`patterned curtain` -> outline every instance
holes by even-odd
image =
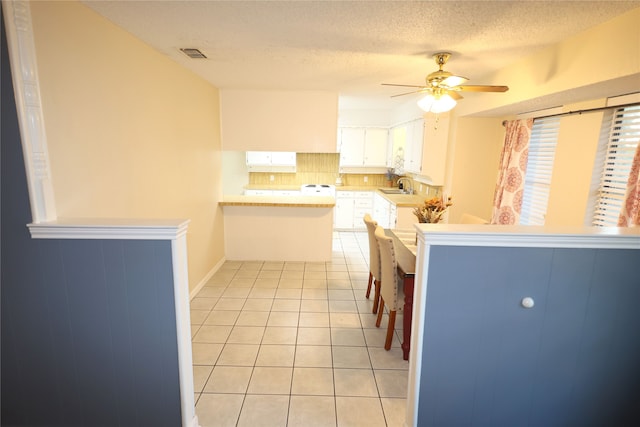
[[[528,119],[508,121],[506,127],[505,141],[501,156],[499,174],[494,195],[493,211],[491,224],[506,224],[511,225],[518,224],[521,210],[525,174],[527,165],[529,141],[533,124],[533,118]]]
[[[640,144],[638,144],[631,167],[625,196],[618,221],[618,226],[625,227],[637,226],[640,225]]]

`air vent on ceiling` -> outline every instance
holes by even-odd
[[[180,49],[184,54],[193,59],[205,59],[208,57],[202,53],[199,49],[195,48],[180,48]]]

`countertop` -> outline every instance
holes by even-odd
[[[306,196],[230,196],[224,196],[224,200],[221,204],[222,206],[239,205],[246,205],[251,206],[254,202],[256,206],[261,205],[267,205],[271,202],[278,206],[289,205],[298,206],[302,205],[306,206],[318,203],[325,207],[326,202],[315,200],[316,195],[312,197],[312,201],[307,203],[301,203],[297,200],[306,198]],[[425,195],[386,194],[380,191],[380,186],[335,186],[336,192],[347,191],[370,191],[375,192],[394,204],[398,207],[415,207],[423,203],[426,197]],[[245,189],[284,190],[299,190],[301,185],[269,185],[269,186],[253,184],[245,186]],[[244,202],[245,199],[234,199],[237,197],[257,197],[267,198],[269,200],[259,199],[255,202],[248,201]],[[295,202],[291,199],[293,197],[297,198]],[[283,200],[279,197],[287,197]]]
[[[331,197],[313,196],[255,196],[233,195],[223,196],[223,200],[219,204],[222,206],[249,206],[280,207],[292,207],[315,208],[331,208],[335,206],[335,198]]]
[[[295,191],[301,189],[301,185],[275,185],[253,184],[249,184],[244,186],[244,189],[253,190],[274,190]]]
[[[396,194],[387,194],[377,191],[377,194],[379,194],[389,201],[394,204],[398,207],[416,207],[424,202],[425,198],[426,197],[418,195]]]

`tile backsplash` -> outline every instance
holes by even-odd
[[[337,178],[341,176],[343,186],[387,187],[388,183],[385,174],[361,174],[353,173],[339,174],[339,153],[297,153],[296,173],[262,172],[249,172],[249,184],[263,186],[296,186],[304,184],[335,184]],[[413,181],[415,192],[426,197],[438,196],[441,191],[441,187],[430,186],[422,183],[422,191],[420,191],[421,182]],[[392,186],[398,185],[394,180]]]
[[[297,153],[297,164],[295,173],[281,173],[249,172],[249,185],[299,185],[311,183],[318,184],[334,184],[339,175],[338,171],[339,167],[339,153]],[[269,180],[272,175],[274,177],[273,181]]]

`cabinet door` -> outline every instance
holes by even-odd
[[[365,192],[357,191],[359,192],[354,192],[354,207],[353,228],[357,230],[361,230],[366,229],[363,219],[366,213],[373,217],[374,213],[373,208],[373,192],[369,191]]]
[[[423,145],[421,170],[420,174],[430,178],[433,185],[443,185],[444,183],[449,129],[449,117],[440,115],[436,118],[429,115],[424,127],[424,140]]]
[[[373,211],[373,218],[381,227],[385,228],[389,228],[390,220],[390,202],[378,194],[374,194]]]
[[[246,154],[246,161],[247,165],[259,165],[263,166],[267,165],[271,165],[271,152],[259,151],[247,151]]]
[[[354,225],[353,221],[354,213],[354,203],[353,199],[341,198],[336,198],[335,210],[334,217],[334,229],[352,229]]]
[[[397,225],[397,207],[394,203],[390,203],[389,206],[389,228],[394,228],[392,229],[398,228]]]
[[[281,166],[296,166],[296,152],[271,152],[271,164]]]
[[[364,162],[365,130],[364,128],[342,128],[340,135],[341,142],[340,147],[340,166],[363,166]]]
[[[264,196],[273,195],[273,191],[271,190],[261,190],[255,189],[253,190],[245,190],[244,195],[251,195]]]
[[[409,172],[420,174],[422,165],[423,140],[424,134],[424,119],[419,119],[407,124],[405,155],[405,170]]]
[[[388,130],[380,128],[369,128],[365,130],[364,157],[364,166],[373,167],[385,167],[387,164]]]

